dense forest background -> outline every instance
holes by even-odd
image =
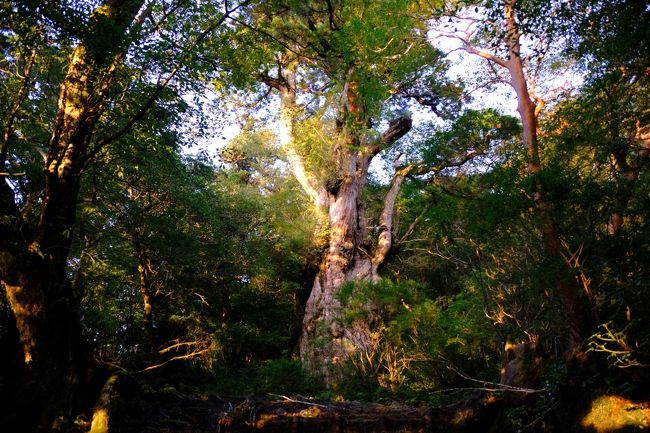
[[[436,406],[482,395],[523,402],[509,405],[502,431],[541,425],[563,408],[577,413],[602,394],[647,400],[650,356],[650,225],[650,8],[641,0],[505,1],[343,0],[142,0],[32,1],[0,1],[0,423],[15,431],[83,431],[107,401],[105,390],[117,376],[145,396],[165,391],[235,397],[285,395]],[[570,432],[581,420],[563,425]]]

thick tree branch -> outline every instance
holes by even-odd
[[[315,177],[306,168],[303,159],[295,150],[292,145],[284,146],[283,147],[287,155],[287,158],[291,169],[296,179],[315,205],[320,208],[327,204],[327,194],[324,188],[320,187]]]
[[[378,267],[383,263],[391,248],[393,243],[393,222],[395,203],[406,175],[414,168],[411,164],[398,170],[392,180],[388,191],[384,199],[384,205],[379,220],[379,228],[380,230],[378,242],[372,258],[372,266],[373,270],[372,275],[376,275]]]
[[[480,49],[473,45],[469,42],[471,34],[467,33],[464,37],[456,33],[439,31],[438,33],[438,37],[443,37],[457,40],[461,42],[464,50],[469,53],[484,58],[501,66],[508,69],[508,61],[486,51]]]
[[[484,58],[501,66],[508,69],[510,68],[508,61],[501,58],[495,55],[479,49],[468,42],[460,38],[464,43],[464,47],[465,51],[471,54]]]
[[[340,28],[336,23],[336,17],[334,8],[331,0],[327,0],[328,17],[330,30],[335,31],[339,30]]]
[[[382,147],[388,146],[392,144],[401,138],[409,132],[412,126],[412,120],[410,116],[402,116],[396,120],[392,121],[389,125],[388,129],[382,134],[379,140],[379,146]]]
[[[296,101],[295,80],[295,72],[291,66],[279,69],[278,77],[271,77],[267,74],[262,77],[264,82],[270,87],[277,89],[280,93],[280,123],[279,138],[280,144],[286,155],[289,163],[290,168],[294,176],[314,204],[319,208],[323,208],[327,203],[327,193],[325,189],[318,181],[314,175],[307,170],[303,158],[295,149],[294,136],[295,136],[294,125],[298,108]]]
[[[444,169],[449,168],[459,167],[470,161],[471,159],[484,153],[480,150],[472,149],[455,156],[451,159],[447,159],[436,163],[426,164],[428,163],[421,163],[411,166],[408,174],[413,175],[423,175],[444,170]]]
[[[376,155],[385,148],[391,145],[409,132],[412,126],[412,120],[410,116],[404,115],[389,123],[388,129],[382,133],[382,135],[371,145],[366,153],[371,160]]]

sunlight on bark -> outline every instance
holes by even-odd
[[[109,415],[107,410],[103,408],[94,411],[92,422],[91,425],[90,433],[109,433]]]
[[[31,302],[26,298],[23,287],[19,286],[9,285],[5,283],[5,287],[8,298],[13,310],[14,315],[16,319],[16,326],[18,327],[24,354],[24,360],[25,364],[31,363],[33,359],[33,352],[36,346],[32,333],[28,324],[32,317],[40,315],[42,310],[42,304],[39,302]]]

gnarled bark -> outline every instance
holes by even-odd
[[[392,244],[392,224],[394,207],[405,173],[398,173],[387,193],[379,224],[379,239],[373,243],[374,249],[367,252],[369,231],[359,194],[366,188],[369,165],[373,157],[407,133],[411,127],[411,119],[405,116],[390,124],[389,128],[377,139],[368,141],[362,132],[368,125],[355,81],[343,82],[337,134],[331,138],[331,147],[336,156],[337,180],[336,185],[328,185],[327,179],[321,179],[309,170],[303,158],[296,149],[294,126],[301,109],[296,100],[295,62],[278,67],[278,77],[263,76],[264,82],[280,92],[280,142],[288,158],[292,173],[318,210],[329,233],[328,245],[306,305],[300,344],[301,359],[311,371],[320,373],[330,385],[336,378],[336,366],[348,358],[352,353],[367,346],[369,339],[369,323],[360,322],[343,324],[341,303],[338,297],[341,287],[350,281],[378,281],[378,269],[387,257]]]

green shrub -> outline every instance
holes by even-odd
[[[383,279],[380,283],[347,284],[340,294],[344,310],[344,320],[351,321],[358,319],[367,320],[370,325],[370,342],[367,348],[354,354],[344,367],[344,376],[340,392],[344,397],[368,400],[375,400],[388,398],[413,399],[429,399],[432,392],[451,387],[470,387],[474,385],[459,375],[460,370],[475,378],[493,381],[497,379],[501,356],[493,328],[484,315],[483,300],[477,291],[468,286],[455,296],[441,296],[434,299],[426,296],[423,289],[413,282],[398,284]]]
[[[310,375],[302,366],[299,360],[281,358],[265,361],[260,364],[250,365],[236,370],[216,369],[210,391],[220,395],[237,397],[255,395],[263,396],[267,394],[296,395],[315,395],[321,393],[324,389],[324,385],[316,378]]]

